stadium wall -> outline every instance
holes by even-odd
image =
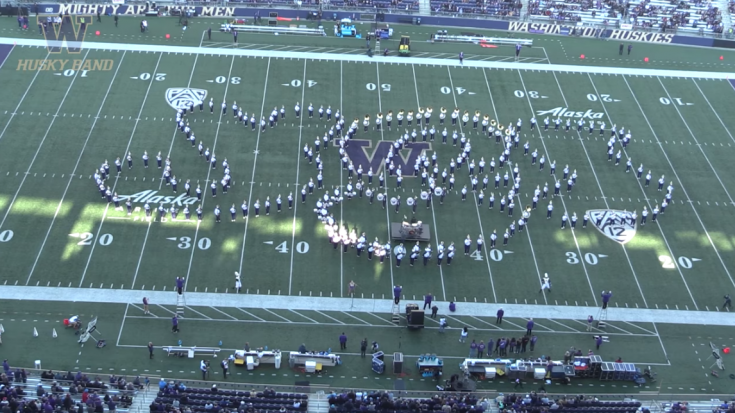
[[[590,27],[579,27],[570,25],[494,20],[488,20],[434,16],[422,16],[402,14],[384,14],[384,23],[413,23],[415,18],[421,18],[421,24],[442,27],[456,27],[498,30],[521,33],[538,34],[569,35],[576,29],[575,37],[599,37],[614,40],[666,44],[674,44],[724,48],[735,48],[735,41],[711,38],[684,36],[665,33],[615,29],[597,29]],[[37,4],[38,13],[89,14],[95,15],[98,11],[102,14],[141,15],[146,13],[146,5],[65,4]],[[253,17],[257,11],[262,18],[275,11],[281,18],[306,19],[311,10],[294,10],[239,7],[208,7],[196,6],[195,10],[198,15],[227,18],[236,17]],[[360,13],[353,13],[345,11],[329,11],[324,14],[324,21],[346,18],[358,20]]]

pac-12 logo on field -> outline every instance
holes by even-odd
[[[591,221],[594,226],[607,237],[621,244],[624,244],[632,240],[636,233],[637,222],[632,212],[619,210],[603,209],[591,210],[587,211]]]
[[[187,109],[193,105],[198,105],[203,102],[207,95],[207,90],[203,89],[187,88],[169,88],[166,92],[165,98],[167,103],[173,108],[177,110],[180,109]]]

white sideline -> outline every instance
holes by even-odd
[[[384,57],[377,54],[371,58],[366,55],[318,53],[263,50],[217,49],[197,47],[159,45],[142,45],[119,43],[85,42],[83,47],[94,50],[109,50],[163,53],[175,53],[220,56],[234,56],[272,58],[309,59],[315,60],[372,63],[374,62],[396,64],[406,63],[423,65],[516,70],[528,70],[548,72],[567,72],[571,73],[669,77],[726,80],[730,78],[735,78],[735,73],[652,69],[626,68],[591,66],[562,65],[552,64],[545,65],[513,62],[476,61],[465,59],[463,65],[457,60],[435,59],[411,57]],[[0,44],[9,44],[33,47],[46,47],[46,41],[39,39],[20,39],[0,37]]]
[[[350,313],[386,314],[387,323],[393,301],[390,297],[384,299],[320,297],[301,296],[213,293],[187,292],[187,307],[218,307],[330,311],[341,312],[348,308]],[[175,290],[163,291],[49,287],[15,286],[3,286],[0,290],[0,300],[33,301],[33,300],[54,301],[64,300],[68,301],[111,304],[141,303],[142,297],[147,296],[151,305],[175,305]],[[451,316],[494,317],[499,306],[504,309],[506,317],[565,320],[586,320],[588,315],[597,313],[600,307],[493,303],[458,302],[456,311]],[[725,326],[735,326],[735,318],[730,311],[696,311],[609,307],[608,314],[608,321]],[[448,307],[448,302],[434,301],[443,313]],[[401,305],[410,302],[421,302],[420,301],[403,299]]]

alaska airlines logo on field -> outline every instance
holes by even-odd
[[[347,154],[354,165],[356,170],[360,165],[366,173],[371,167],[375,174],[379,173],[380,169],[384,166],[386,157],[393,145],[392,141],[379,141],[372,154],[368,154],[368,149],[372,147],[372,141],[368,140],[351,139],[346,149]],[[431,150],[431,144],[427,142],[405,143],[404,148],[393,157],[392,161],[396,169],[401,168],[404,177],[408,177],[412,176],[413,168],[421,153],[427,150]],[[408,156],[405,155],[408,149]]]
[[[207,95],[207,90],[203,89],[187,88],[168,88],[165,97],[167,103],[173,108],[177,110],[180,109],[187,109],[193,105],[198,105],[203,102]]]
[[[632,212],[627,211],[603,209],[591,210],[587,211],[591,221],[594,226],[607,237],[621,244],[624,244],[632,240],[636,233],[637,222]]]
[[[191,205],[197,203],[198,201],[196,197],[188,197],[185,193],[177,196],[169,196],[157,195],[158,191],[154,190],[148,190],[129,195],[118,195],[119,201],[125,201],[130,199],[131,203],[144,203],[157,204],[161,203],[168,204],[175,204],[179,206],[186,205]]]
[[[569,109],[565,107],[558,107],[548,110],[544,111],[544,110],[537,111],[537,116],[550,115],[557,117],[570,117],[575,118],[598,119],[602,119],[605,114],[601,113],[593,112],[589,109],[584,112],[576,112]]]

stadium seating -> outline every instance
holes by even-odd
[[[72,406],[71,410],[75,412],[77,404],[84,403],[92,410],[110,412],[110,406],[118,413],[127,413],[139,388],[129,383],[123,378],[112,376],[109,381],[103,381],[98,378],[90,379],[85,375],[80,373],[74,375],[70,372],[65,374],[58,372],[44,371],[40,373],[22,369],[15,369],[10,375],[2,374],[0,381],[5,386],[0,386],[0,398],[4,398],[10,406],[17,406],[17,411],[24,411],[23,406],[35,405],[42,410],[47,403],[63,407],[64,399],[68,397],[71,401]]]
[[[634,2],[623,4],[614,0],[538,0],[529,2],[529,13],[537,20],[546,21],[551,20],[567,23],[581,22],[590,25],[616,25],[620,23],[631,23],[635,29],[649,29],[653,30],[670,29],[675,29],[679,31],[699,33],[723,33],[723,28],[721,10],[710,1],[700,0],[643,0],[638,3]]]
[[[245,410],[252,408],[256,410],[275,411],[306,412],[308,403],[308,395],[297,393],[279,393],[267,389],[262,392],[239,391],[226,389],[218,389],[216,385],[211,388],[186,388],[177,384],[167,386],[158,392],[157,398],[150,405],[151,412],[170,411],[173,405],[185,406],[193,412],[205,412],[209,413],[223,409],[235,409],[242,406]]]
[[[507,410],[520,411],[552,411],[556,413],[635,413],[642,406],[640,402],[636,401],[601,401],[596,398],[579,396],[573,397],[560,397],[557,395],[548,395],[544,393],[537,393],[533,392],[524,394],[513,394],[497,397],[496,402],[503,405]],[[644,413],[648,412],[648,409],[641,409]]]
[[[430,0],[431,8],[433,13],[468,14],[466,13],[480,14],[498,17],[515,17],[520,16],[522,9],[522,5],[521,1],[515,0],[480,0],[472,1],[434,0]]]

